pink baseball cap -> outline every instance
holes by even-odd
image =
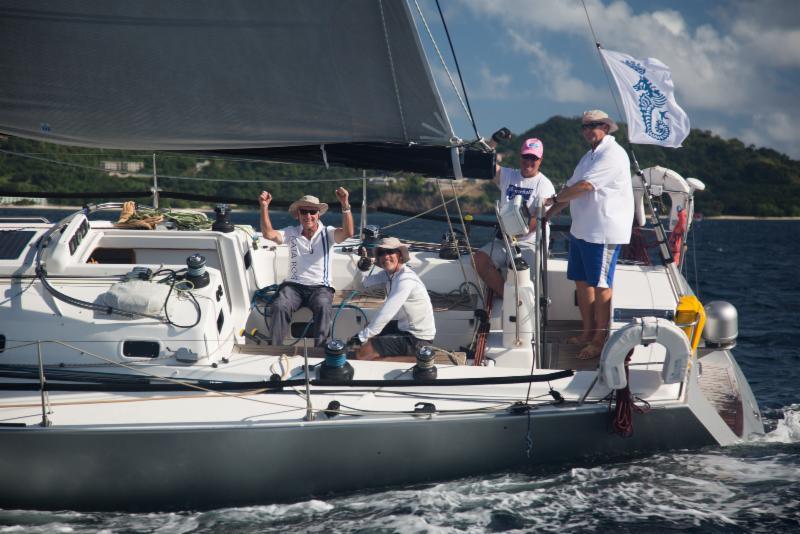
[[[529,138],[524,141],[521,147],[520,155],[526,155],[530,154],[535,156],[538,158],[542,158],[543,152],[543,145],[541,141],[537,138]]]

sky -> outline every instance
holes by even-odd
[[[800,160],[800,139],[792,124],[800,121],[800,0],[584,0],[596,37],[603,47],[639,58],[656,57],[671,68],[677,102],[688,114],[693,128],[708,130],[724,138],[736,137],[748,145],[772,148]],[[503,125],[518,134],[556,114],[574,118],[589,109],[603,109],[616,120],[623,119],[616,110],[581,0],[440,0],[466,85],[468,97],[481,135],[486,137]],[[445,70],[434,54],[428,57],[456,132],[465,139],[475,138],[461,105],[452,90]],[[448,44],[434,2],[417,0],[443,54],[450,57]],[[421,31],[426,48],[429,38]],[[448,68],[456,76],[451,60]]]

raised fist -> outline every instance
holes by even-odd
[[[339,201],[342,205],[346,205],[349,197],[349,193],[344,187],[340,187],[336,189],[335,194]]]
[[[268,207],[272,199],[272,195],[268,192],[266,191],[262,191],[258,199],[261,207]]]
[[[507,127],[503,127],[498,130],[492,134],[492,140],[498,143],[509,140],[511,139],[512,135],[511,131]]]

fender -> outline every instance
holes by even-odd
[[[666,354],[661,374],[662,379],[665,384],[679,383],[683,380],[691,353],[691,348],[685,333],[670,320],[654,317],[636,318],[634,322],[623,327],[612,334],[604,346],[601,356],[598,373],[600,383],[605,385],[612,389],[624,389],[627,385],[627,381],[624,362],[629,351],[639,345],[647,346],[652,343],[657,343],[665,347]]]

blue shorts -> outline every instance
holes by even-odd
[[[570,235],[570,242],[567,273],[567,278],[574,281],[582,281],[593,287],[612,288],[616,264],[621,250],[621,245],[615,244],[599,244],[587,242]]]

